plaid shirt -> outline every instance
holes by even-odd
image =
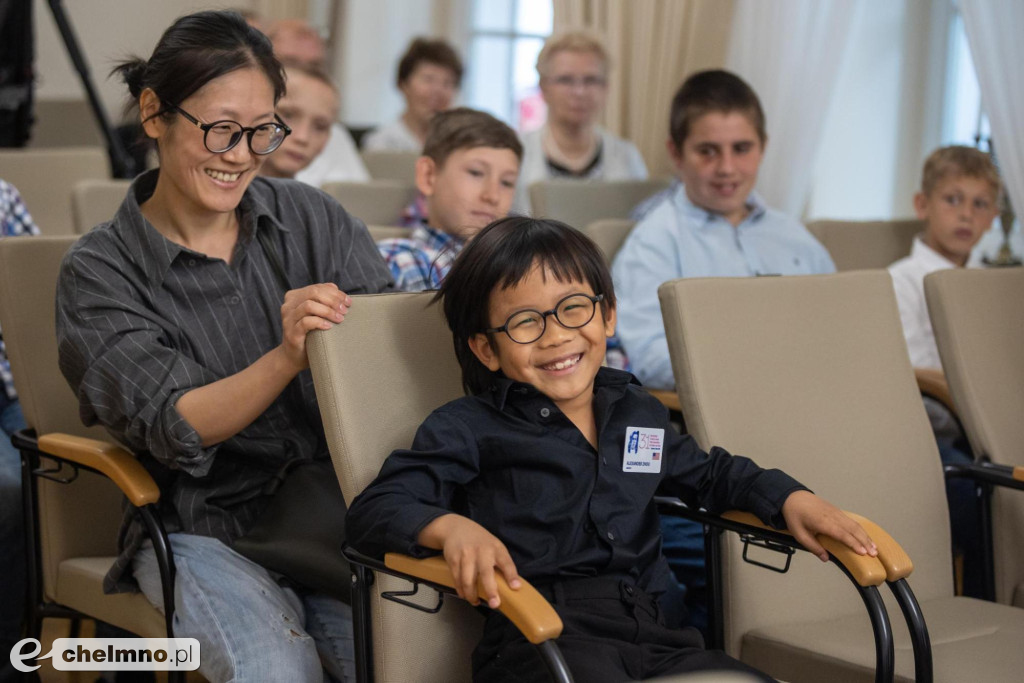
[[[422,224],[413,230],[408,238],[395,238],[382,240],[377,243],[378,249],[387,264],[395,283],[396,289],[400,291],[420,291],[437,289],[449,271],[456,257],[465,244],[463,240],[429,226]]]
[[[0,179],[0,237],[27,235],[39,235],[39,229],[35,224],[17,189],[12,185]],[[2,337],[0,335],[0,383],[8,399],[13,400],[17,398],[9,365],[6,355]]]

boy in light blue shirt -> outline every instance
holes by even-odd
[[[617,331],[636,376],[648,387],[672,389],[674,382],[657,290],[664,281],[685,277],[787,275],[835,272],[835,267],[825,248],[797,221],[769,207],[753,192],[766,141],[765,117],[756,93],[742,79],[726,71],[712,70],[691,75],[676,93],[671,108],[668,150],[680,181],[639,205],[638,223],[613,262],[613,280],[620,299]],[[702,527],[688,519],[662,518],[663,552],[684,591],[689,623],[702,629],[706,622],[706,590]]]
[[[765,118],[755,92],[736,75],[719,70],[699,72],[686,80],[674,97],[670,118],[670,140],[666,143],[680,182],[643,204],[638,223],[613,262],[613,278],[621,298],[618,333],[637,377],[649,387],[671,389],[674,382],[656,289],[665,281],[682,277],[778,275],[828,273],[836,270],[828,253],[799,222],[765,205],[753,190],[766,143]]]

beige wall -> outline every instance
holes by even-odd
[[[109,115],[116,120],[120,115],[127,93],[121,82],[107,76],[112,67],[119,61],[133,55],[148,57],[163,31],[180,15],[193,11],[215,7],[254,7],[254,0],[234,0],[224,3],[203,2],[199,0],[162,0],[158,2],[137,2],[125,0],[88,0],[63,3],[92,74],[93,80]],[[37,84],[36,97],[41,100],[85,99],[85,92],[67,54],[47,2],[43,0],[34,0],[36,47]]]

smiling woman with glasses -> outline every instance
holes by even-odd
[[[161,485],[160,509],[176,562],[174,636],[197,638],[203,651],[200,672],[206,680],[347,680],[353,671],[351,609],[337,598],[290,581],[237,553],[236,542],[254,527],[274,497],[276,476],[294,465],[328,460],[305,348],[307,332],[343,323],[353,294],[388,289],[391,279],[364,225],[322,191],[292,180],[258,177],[260,169],[291,132],[276,112],[286,82],[269,40],[236,13],[209,11],[181,17],[165,32],[148,60],[134,59],[117,68],[137,105],[144,133],[157,143],[160,166],[136,177],[115,217],[84,235],[68,253],[58,281],[57,322],[61,368],[80,401],[85,422],[104,426],[133,451]],[[138,517],[127,516],[120,534],[119,556],[105,579],[108,590],[141,590],[154,606],[163,609],[163,586],[153,545]]]
[[[559,178],[579,180],[626,180],[647,178],[647,169],[639,152],[633,144],[602,129],[596,123],[604,106],[608,91],[609,58],[602,44],[591,35],[581,32],[572,32],[551,37],[545,44],[538,57],[536,66],[540,79],[540,89],[548,109],[545,126],[523,136],[524,153],[514,209],[517,213],[530,214],[529,185],[538,181]]]

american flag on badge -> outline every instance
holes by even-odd
[[[660,452],[655,450],[652,454],[652,461],[654,460],[658,460],[660,457]]]

